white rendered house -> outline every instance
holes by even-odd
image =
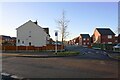
[[[36,47],[44,46],[49,43],[50,42],[48,42],[50,38],[49,35],[50,34],[46,34],[48,33],[43,29],[45,28],[43,28],[37,24],[37,20],[36,22],[32,22],[30,19],[29,21],[22,25],[15,30],[17,30],[17,34],[16,45],[19,46],[38,46]]]

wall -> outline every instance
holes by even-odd
[[[99,36],[101,36],[97,30],[95,29],[93,36],[93,43],[101,43],[101,37]]]
[[[29,42],[31,42],[31,45],[36,46],[42,46],[46,45],[46,39],[47,35],[45,31],[39,26],[35,24],[33,23],[35,22],[29,21],[28,22],[21,26],[22,27],[17,28],[17,46],[18,46],[22,45],[22,40],[23,42],[24,40],[24,44],[23,45],[28,46],[29,46]],[[18,43],[18,38],[20,41],[20,43]]]
[[[113,45],[115,42],[115,36],[113,35],[111,39],[108,39],[108,35],[103,35],[101,38],[101,43],[105,43],[108,44],[108,42],[112,42]]]

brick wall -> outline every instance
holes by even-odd
[[[101,37],[101,43],[106,43],[107,45],[108,42],[112,42],[112,44],[115,43],[115,36],[113,35],[111,39],[108,39],[108,35],[105,35]]]

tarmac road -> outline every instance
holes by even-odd
[[[83,56],[79,55],[74,58],[87,59],[95,59],[108,60],[115,60],[111,58],[108,56],[109,53],[105,51],[101,50],[98,50],[87,48],[80,46],[68,46],[67,45],[66,50],[71,51],[78,51],[82,54],[84,55],[81,55]]]
[[[113,60],[105,60],[91,59],[87,59],[73,58],[69,57],[49,58],[37,58],[19,57],[7,57],[2,59],[2,72],[7,73],[13,75],[15,75],[19,77],[28,78],[117,78],[118,76],[118,62]]]

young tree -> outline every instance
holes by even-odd
[[[68,24],[70,21],[66,19],[65,15],[65,11],[63,9],[62,16],[57,22],[58,24],[58,29],[59,29],[61,33],[62,42],[63,44],[63,40],[64,42],[66,38],[67,38],[69,34],[69,32],[67,32]]]

